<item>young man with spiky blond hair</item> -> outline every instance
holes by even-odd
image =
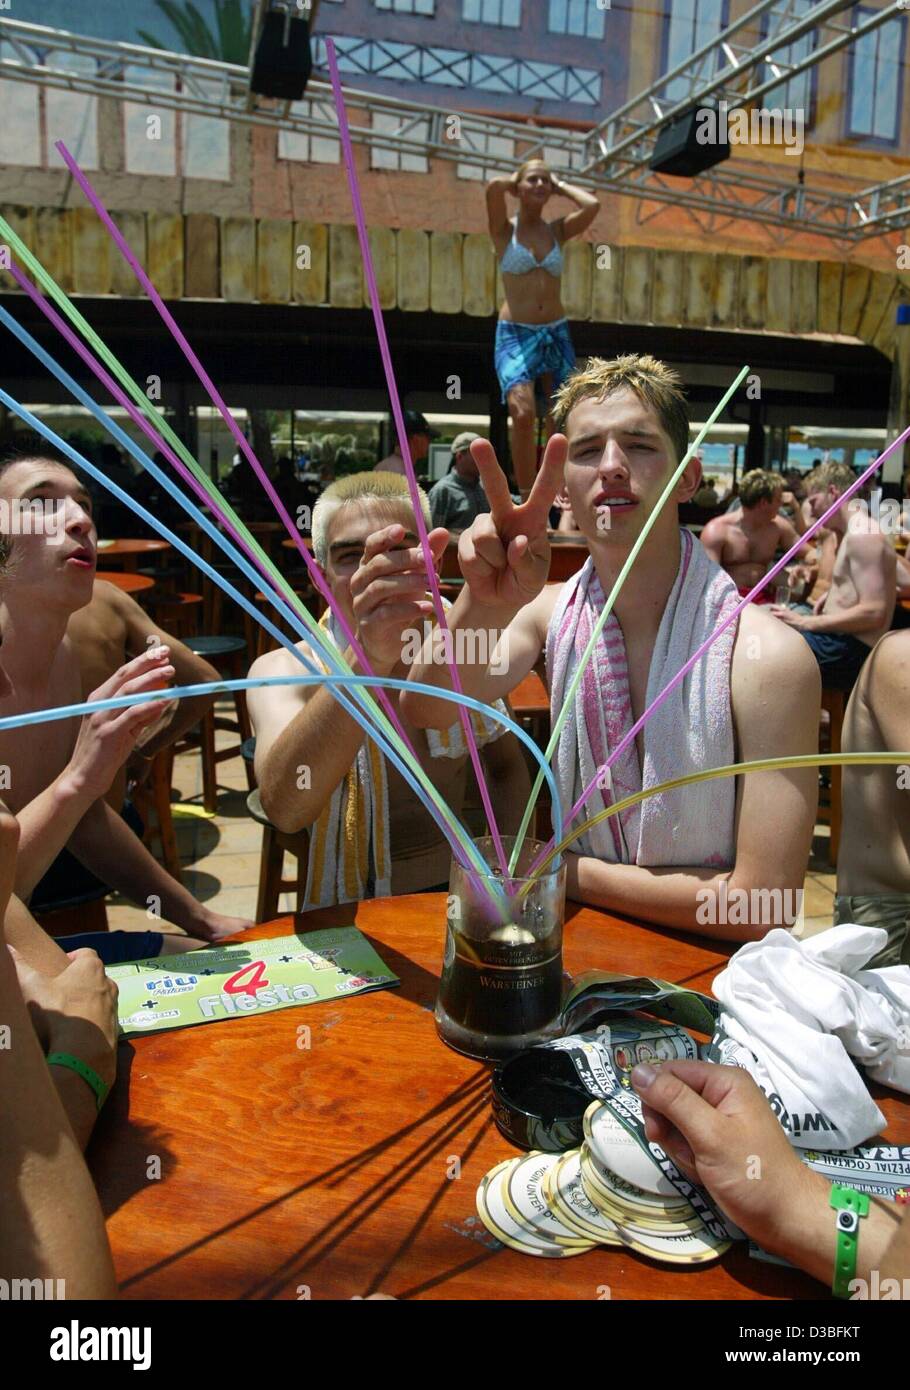
[[[448,883],[451,851],[439,824],[399,772],[366,737],[359,723],[338,704],[327,688],[286,685],[249,691],[249,709],[257,740],[255,762],[262,807],[273,823],[288,834],[310,829],[305,903],[307,907],[440,888]],[[407,481],[385,470],[346,477],[326,488],[313,508],[312,529],[314,556],[375,675],[405,679],[433,612]],[[518,739],[490,717],[471,715],[500,831],[515,832],[531,786]],[[449,701],[440,733],[415,728],[403,720],[406,734],[435,787],[456,816],[461,816],[472,771],[456,706]],[[284,647],[261,657],[250,670],[253,676],[303,675],[303,665]],[[320,624],[356,674],[364,673],[336,618],[327,611]],[[318,671],[328,667],[309,641],[300,641],[297,647]],[[430,530],[430,544],[437,561],[445,548],[447,531]],[[399,555],[418,556],[406,574],[399,573]],[[427,529],[431,526],[428,498],[419,491]],[[391,702],[400,709],[400,691],[390,690]]]
[[[498,629],[508,651],[508,670],[497,676],[496,661],[459,666],[465,693],[486,701],[507,695],[545,654],[553,720],[559,713],[595,623],[633,545],[689,444],[688,415],[678,375],[651,356],[626,355],[610,361],[591,359],[563,385],[555,404],[556,428],[528,502],[515,506],[491,446],[485,440],[471,446],[492,508],[459,539],[459,559],[465,582],[449,618],[451,629]],[[710,910],[722,898],[756,899],[755,889],[799,890],[803,883],[816,810],[816,777],[812,770],[718,779],[653,797],[585,832],[568,855],[568,896],[603,908],[734,941],[758,938],[777,923]],[[678,522],[678,504],[690,499],[700,484],[700,465],[690,461],[631,569],[577,690],[553,760],[564,807],[570,808],[658,694],[739,602],[735,584]],[[583,814],[589,817],[626,795],[687,773],[724,764],[815,751],[820,679],[804,643],[761,609],[750,605],[695,666],[602,777]],[[581,571],[563,585],[547,585],[550,551],[546,517],[564,476],[566,494],[591,554]],[[430,728],[447,717],[445,704],[408,690],[403,707],[414,724]],[[449,677],[427,649],[411,671],[413,680],[448,686]],[[401,551],[397,573],[406,575],[409,555]]]

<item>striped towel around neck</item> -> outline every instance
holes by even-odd
[[[735,761],[735,745],[730,690],[730,668],[736,632],[735,622],[712,646],[644,726],[644,766],[640,768],[635,740],[612,766],[609,788],[594,790],[581,816],[589,817],[626,796],[686,774]],[[682,865],[728,867],[734,863],[735,778],[723,778],[659,794],[598,825],[575,841],[574,851],[612,862],[656,866]],[[556,781],[568,809],[634,724],[623,630],[614,612],[610,614],[586,669],[554,755]],[[739,601],[734,583],[686,529],[680,529],[681,563],[660,624],[647,677],[647,707]],[[554,722],[606,599],[591,557],[563,587],[547,632],[546,657]]]
[[[391,895],[392,856],[389,833],[388,782],[386,760],[372,738],[364,737],[351,766],[311,829],[303,910]],[[468,754],[460,718],[446,730],[425,730],[430,757],[460,758]],[[478,712],[468,712],[479,748],[507,733],[505,726]],[[330,610],[326,610],[319,623],[340,651],[346,649],[348,643]],[[507,714],[505,703],[498,700],[494,707]],[[314,653],[315,660],[328,672],[328,666]]]

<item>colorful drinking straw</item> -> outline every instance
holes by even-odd
[[[619,743],[604,764],[600,767],[568,814],[569,827],[591,796],[603,774],[630,744],[640,730],[697,662],[738,616],[755,595],[761,591],[792,558],[805,542],[819,530],[837,510],[844,506],[894,451],[910,437],[909,426],[865,469],[845,491],[821,516],[812,523],[798,540],[736,606],[729,615],[701,645],[652,702]],[[532,866],[531,875],[538,870],[554,841],[552,837]]]
[[[339,127],[339,132],[377,337],[400,448],[430,585],[430,589],[440,631],[448,631],[448,625],[429,544],[427,527],[419,503],[416,476],[411,456],[395,374],[387,339],[356,170],[350,131],[333,39],[325,39],[326,53]],[[466,712],[462,712],[461,719],[485,813],[503,876],[508,873],[504,852],[470,720]],[[451,660],[448,664],[454,690],[459,694],[463,693],[457,662]]]
[[[622,589],[627,576],[669,498],[672,494],[692,456],[696,453],[704,438],[749,372],[749,366],[744,366],[687,450],[648,517],[625,562],[608,596],[566,692],[562,707],[554,724],[545,754],[549,765],[557,746],[561,732],[573,707],[576,692],[602,632]],[[510,869],[514,869],[541,786],[541,777],[539,771],[530,795],[529,803],[518,831]]]

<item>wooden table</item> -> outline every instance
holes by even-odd
[[[478,1180],[497,1162],[516,1154],[491,1120],[487,1069],[447,1049],[436,1037],[433,1014],[444,936],[445,896],[426,894],[317,911],[296,919],[297,931],[356,922],[402,982],[398,989],[146,1037],[121,1044],[120,1074],[87,1155],[105,1211],[123,1297],[143,1299],[344,1298],[380,1291],[406,1299],[598,1299],[598,1285],[610,1285],[612,1300],[823,1298],[821,1286],[799,1272],[751,1260],[740,1243],[710,1266],[680,1269],[651,1262],[631,1252],[602,1249],[554,1264],[491,1245],[474,1214]],[[633,974],[644,972],[706,990],[730,952],[716,944],[568,904],[564,963],[573,973],[596,966]],[[910,1104],[895,1092],[872,1089],[887,1118],[890,1142],[910,1142]],[[287,934],[296,920],[288,916],[253,930],[246,938]],[[310,1048],[298,1048],[300,1025],[310,1028]],[[148,1177],[154,1158],[160,1159],[160,1181]]]
[[[97,554],[99,566],[112,560],[121,564],[127,573],[135,573],[138,567],[139,558],[154,553],[171,549],[170,543],[160,539],[118,539],[98,550]]]
[[[155,580],[150,577],[132,572],[109,571],[111,572],[96,572],[96,578],[112,584],[125,593],[134,594],[146,591],[155,587]]]

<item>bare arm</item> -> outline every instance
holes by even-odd
[[[272,823],[286,833],[294,833],[313,824],[352,765],[365,736],[359,724],[344,710],[324,686],[309,688],[288,685],[249,691],[249,712],[256,736],[255,768],[262,806]],[[304,675],[303,666],[284,649],[259,658],[252,666],[250,676]],[[344,656],[353,664],[353,654],[349,648]]]
[[[773,923],[700,921],[698,907],[710,901],[703,892],[716,894],[723,879],[729,891],[745,889],[751,907],[753,889],[799,890],[803,885],[816,809],[817,778],[813,771],[752,773],[741,779],[738,791],[735,860],[731,871],[699,867],[652,868],[609,863],[587,856],[567,855],[567,895],[609,910],[628,913],[662,925],[698,931],[719,939],[739,941],[761,938]],[[752,606],[743,612],[733,660],[731,694],[738,741],[738,762],[813,752],[817,746],[820,679],[815,661],[804,642]]]
[[[0,1017],[11,1029],[12,1046],[0,1049],[0,1129],[5,1137],[0,1149],[0,1191],[3,1195],[3,1219],[0,1223],[0,1272],[4,1278],[51,1278],[64,1280],[67,1299],[106,1299],[116,1297],[116,1282],[103,1218],[94,1187],[56,1091],[20,991],[13,962],[0,937]]]
[[[166,709],[166,701],[153,701],[136,707],[109,711],[83,717],[67,767],[42,792],[17,813],[21,831],[14,890],[26,899],[62,849],[68,844],[93,804],[107,792],[115,775],[132,750],[143,728],[159,719]],[[88,698],[100,700],[158,689],[174,675],[166,648],[150,648],[139,657],[123,666]],[[72,686],[67,695],[74,701],[79,701],[82,693],[75,664]]]
[[[699,538],[709,557],[719,565],[723,566],[723,561],[725,529],[719,519],[715,519],[705,525],[700,534]]]
[[[516,180],[514,176],[497,176],[489,181],[486,188],[486,199],[489,233],[495,244],[505,236],[509,225],[509,220],[506,199],[506,194],[515,192]]]
[[[562,228],[561,240],[564,242],[580,235],[588,228],[595,219],[600,208],[599,199],[589,190],[555,179],[553,181],[556,193],[569,199],[576,204],[576,210],[558,221]]]
[[[852,536],[848,535],[843,544],[850,546],[850,572],[859,597],[857,603],[839,612],[828,615],[823,611],[804,620],[808,630],[819,632],[863,633],[887,627],[893,614],[896,590],[896,557],[890,545],[880,536]]]
[[[159,912],[163,919],[179,926],[193,937],[210,940],[226,934],[223,925],[226,920],[200,903],[159,864],[139,838],[110,806],[102,798],[94,804],[83,818],[68,844],[70,851],[106,884],[152,912],[151,927]],[[235,931],[250,924],[233,918]]]
[[[797,531],[791,522],[784,518],[778,517],[778,524],[780,539],[778,548],[788,552],[792,546],[796,544],[803,532]],[[795,553],[800,560],[808,560],[815,551],[811,541],[801,543],[799,550]]]

